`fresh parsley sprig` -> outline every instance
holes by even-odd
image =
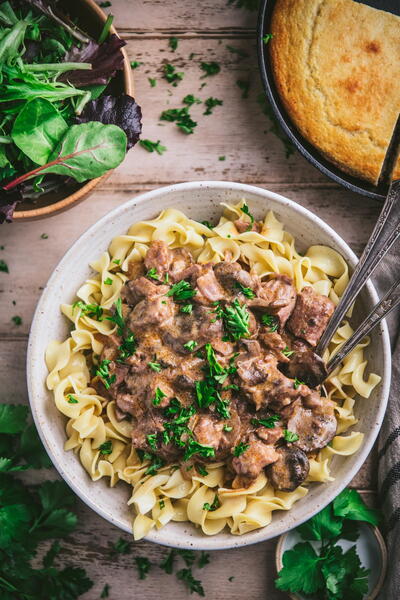
[[[297,544],[291,549],[283,553],[283,567],[278,574],[278,578],[275,582],[276,586],[280,590],[334,600],[361,600],[368,591],[368,571],[362,565],[354,545],[345,552],[337,542],[343,538],[354,542],[358,537],[358,530],[354,521],[364,521],[377,526],[380,517],[378,512],[367,507],[356,490],[346,488],[334,501],[314,517],[296,529],[304,541]]]

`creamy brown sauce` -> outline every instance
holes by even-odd
[[[235,487],[248,487],[264,468],[275,489],[292,491],[306,478],[309,470],[308,457],[328,444],[335,434],[337,425],[332,402],[299,380],[289,376],[297,354],[316,345],[334,309],[333,302],[307,287],[298,295],[290,277],[276,274],[265,281],[250,273],[241,263],[196,264],[184,249],[170,250],[163,241],[152,242],[144,262],[131,264],[121,295],[121,311],[124,323],[114,335],[103,337],[104,347],[100,360],[107,374],[93,378],[93,384],[103,396],[116,402],[118,418],[129,418],[132,425],[132,445],[145,458],[151,458],[154,472],[163,464],[179,464],[184,475],[195,469],[203,475],[208,463],[223,460],[227,466],[227,483]]]

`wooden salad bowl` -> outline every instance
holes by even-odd
[[[19,208],[14,211],[14,221],[21,221],[35,220],[51,216],[68,209],[87,198],[98,185],[107,178],[111,171],[102,176],[83,183],[74,182],[65,190],[52,191],[42,195],[33,203],[28,200],[20,203]],[[69,0],[68,7],[69,13],[77,17],[77,25],[84,31],[96,39],[100,34],[107,16],[93,0]],[[118,72],[109,85],[110,91],[116,93],[124,93],[133,97],[134,89],[132,70],[126,51],[123,47],[121,50],[124,58],[124,65],[122,70]],[[109,32],[117,34],[116,28],[112,25]]]

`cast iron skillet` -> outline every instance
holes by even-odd
[[[262,39],[265,34],[270,33],[270,24],[275,0],[261,0],[258,23],[257,44],[260,72],[265,92],[280,125],[298,150],[309,162],[334,181],[350,190],[379,201],[384,201],[387,191],[387,185],[377,186],[346,173],[331,163],[310,143],[302,136],[291,121],[285,110],[275,85],[270,59],[268,44],[264,44]],[[395,14],[399,14],[399,0],[382,0],[374,1],[370,0],[363,3],[392,12]]]

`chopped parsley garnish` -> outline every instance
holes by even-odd
[[[137,342],[134,334],[131,331],[128,336],[123,339],[122,344],[118,347],[119,355],[116,362],[124,362],[127,358],[131,356],[135,353],[137,346]]]
[[[160,403],[162,399],[166,397],[166,394],[158,387],[157,386],[155,393],[155,395],[152,401],[152,403],[154,406],[158,406]]]
[[[67,395],[68,399],[68,403],[73,404],[77,404],[78,402],[78,400],[71,394],[69,394]]]
[[[114,374],[110,375],[108,366],[111,361],[107,359],[103,359],[95,372],[96,376],[99,376],[102,381],[107,391],[116,380],[116,375]]]
[[[164,413],[166,417],[169,417],[178,413],[182,407],[180,401],[176,398],[172,398],[168,406],[165,408]]]
[[[112,262],[117,265],[120,265],[121,261],[120,259],[114,259]]]
[[[273,34],[271,33],[266,33],[262,38],[263,43],[265,44],[269,43],[269,41],[273,38]]]
[[[111,550],[111,554],[120,554],[127,555],[131,553],[133,545],[133,543],[122,538],[119,538],[112,546]]]
[[[248,98],[249,94],[250,85],[250,81],[241,80],[237,80],[236,83],[236,84],[242,91],[242,95],[240,96],[244,99]]]
[[[186,461],[190,459],[193,455],[198,454],[206,458],[213,457],[215,456],[215,448],[201,444],[196,441],[192,439],[189,439],[184,453],[183,460]]]
[[[233,454],[235,457],[239,457],[241,455],[245,452],[246,452],[249,447],[249,444],[239,443],[239,444],[235,446],[233,450]]]
[[[185,305],[180,308],[180,312],[187,313],[187,314],[191,314],[193,309],[193,305],[189,303]]]
[[[96,304],[87,304],[82,301],[77,301],[72,304],[73,313],[76,307],[81,310],[81,313],[91,318],[95,318],[96,320],[101,321],[103,314],[103,310],[101,306]]]
[[[203,77],[205,77],[215,75],[219,73],[221,69],[220,66],[217,62],[213,61],[211,62],[201,62],[200,67],[203,72],[204,70],[204,74]]]
[[[205,100],[205,103],[206,109],[203,114],[205,115],[209,115],[213,113],[213,109],[217,106],[221,106],[223,105],[223,101],[219,99],[211,97],[210,97]]]
[[[230,576],[228,579],[229,582],[232,582],[233,581],[235,577],[234,576]]]
[[[157,82],[156,79],[152,78],[149,77],[148,80],[150,84],[151,87],[155,87]]]
[[[232,431],[233,427],[226,424],[225,424],[223,428],[223,431],[230,432]]]
[[[2,258],[0,261],[0,272],[2,272],[9,273],[9,269],[7,264]]]
[[[188,105],[190,106],[194,104],[201,104],[202,100],[196,97],[192,94],[187,94],[183,99],[183,103]]]
[[[125,322],[122,313],[122,303],[121,298],[120,299],[119,297],[115,303],[115,311],[113,315],[106,317],[106,320],[108,320],[116,324],[117,326],[117,333],[119,336],[123,336],[124,331],[125,327]]]
[[[110,597],[109,596],[109,592],[110,588],[109,584],[105,584],[101,593],[100,596],[101,599]]]
[[[42,233],[40,237],[42,239],[47,239],[49,238],[48,234],[44,233]]]
[[[199,344],[196,342],[197,341],[191,340],[187,342],[182,346],[186,349],[192,352],[197,346]]]
[[[165,275],[164,279],[164,283],[167,284],[169,283],[169,274],[168,271]]]
[[[153,450],[157,450],[157,435],[156,433],[154,434],[148,434],[146,437],[147,441],[149,445]]]
[[[294,442],[299,440],[299,437],[297,433],[289,431],[290,430],[285,429],[284,432],[284,437],[285,441],[290,442]]]
[[[178,301],[185,300],[191,298],[197,294],[196,290],[192,287],[190,283],[184,280],[182,280],[175,284],[174,284],[165,295],[170,297],[173,296],[174,300]]]
[[[135,563],[138,571],[139,579],[141,579],[142,580],[146,578],[151,568],[151,564],[148,558],[146,557],[142,557],[136,556],[138,557],[134,557]]]
[[[156,372],[160,372],[162,368],[161,364],[157,362],[149,362],[148,365],[152,370]]]
[[[226,306],[224,310],[220,309],[220,314],[223,320],[225,329],[231,339],[236,341],[244,337],[248,337],[250,333],[249,328],[250,315],[245,304],[241,305],[238,299],[234,299],[230,306]]]
[[[221,506],[218,496],[217,495],[216,493],[213,501],[212,504],[208,503],[204,503],[203,506],[203,510],[210,511],[214,511]]]
[[[131,68],[134,70],[138,68],[141,64],[141,63],[135,60],[136,61],[131,61],[130,64]]]
[[[168,63],[164,65],[164,78],[175,87],[178,85],[179,81],[180,81],[184,78],[184,74],[185,73],[176,71],[176,68],[171,64]]]
[[[252,289],[248,287],[243,286],[241,283],[237,282],[235,282],[235,287],[241,291],[244,295],[250,299],[254,298],[256,295]]]
[[[206,596],[204,590],[200,581],[194,578],[191,568],[186,568],[179,570],[176,574],[177,578],[185,583],[190,593],[196,593],[202,597]]]
[[[172,109],[167,109],[161,113],[160,120],[171,122],[175,122],[178,128],[180,128],[183,133],[188,134],[192,134],[197,124],[190,116],[188,107],[182,107],[184,108]]]
[[[212,225],[209,221],[205,220],[200,222],[202,223],[200,224],[202,224],[207,227],[211,230],[213,230],[213,226]]]
[[[165,507],[165,502],[164,500],[160,500],[159,502],[159,506],[160,510],[164,509]]]
[[[226,159],[226,157],[224,156],[219,156],[218,159],[220,161],[225,161]]]
[[[169,38],[169,46],[174,53],[178,46],[178,41],[177,37],[173,37],[175,36]]]
[[[145,472],[145,475],[154,475],[157,473],[158,469],[165,465],[164,460],[160,457],[154,455],[154,456],[151,457],[152,461],[150,465]]]
[[[108,455],[112,453],[112,441],[110,440],[108,440],[99,446],[99,450],[101,455]]]
[[[291,351],[287,345],[282,351],[282,353],[285,357],[289,358],[291,356],[296,352],[292,350]]]
[[[201,465],[200,464],[196,464],[196,469],[199,474],[204,477],[208,475],[208,473],[206,469]]]
[[[100,1],[99,6],[102,8],[107,8],[112,6],[112,5],[111,1],[107,0],[105,0],[101,2]]]
[[[210,563],[210,554],[204,551],[202,551],[200,557],[198,561],[198,567],[200,568],[204,568],[204,566]]]
[[[294,385],[293,383],[294,389],[298,389],[300,385],[305,385],[305,383],[300,380],[296,377],[294,379]]]
[[[109,277],[105,279],[103,283],[106,285],[112,285],[113,281],[110,277]]]
[[[148,270],[146,274],[146,277],[150,279],[159,280],[159,276],[157,272],[156,268],[152,268]]]
[[[16,315],[12,317],[12,321],[16,326],[20,326],[22,323],[22,318],[20,316]]]
[[[160,564],[160,568],[164,570],[167,574],[171,574],[173,573],[174,561],[176,554],[176,550],[173,549],[169,551],[169,552]]]
[[[241,208],[239,209],[250,218],[250,223],[248,229],[249,230],[251,230],[252,226],[253,225],[255,221],[254,217],[250,211],[248,206],[246,202],[245,202]]]
[[[162,155],[167,149],[166,147],[161,144],[160,139],[156,142],[152,141],[148,139],[143,139],[139,141],[139,144],[150,153],[155,152],[156,152],[160,155]]]
[[[255,418],[251,419],[251,423],[254,425],[259,426],[263,426],[267,428],[273,428],[275,427],[275,423],[280,420],[280,416],[278,415],[273,415],[264,419],[259,419]]]
[[[278,329],[279,325],[279,321],[278,317],[269,314],[265,314],[261,316],[261,323],[268,327],[270,332],[276,332]]]

